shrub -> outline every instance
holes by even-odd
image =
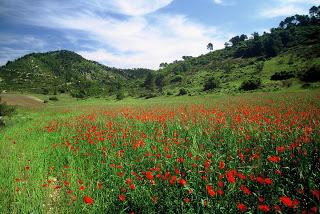
[[[58,101],[58,98],[54,96],[48,98],[50,99],[48,100],[53,101]]]
[[[259,78],[251,78],[251,79],[243,81],[240,87],[241,90],[254,90],[260,87],[261,83],[261,79]]]
[[[4,116],[8,116],[8,117],[12,116],[15,111],[15,107],[14,106],[10,106],[5,103],[1,103],[1,96],[0,99],[0,127],[5,125],[4,118]]]
[[[179,90],[179,94],[177,95],[181,96],[185,95],[189,92],[184,88],[182,88]]]
[[[174,77],[171,81],[171,83],[177,83],[182,81],[182,76],[180,75],[178,75]]]
[[[49,90],[46,88],[42,88],[41,91],[42,94],[45,95],[49,94]]]
[[[116,99],[119,100],[123,100],[125,97],[124,92],[121,90],[119,90],[116,95]]]
[[[300,76],[300,80],[307,82],[313,82],[320,81],[320,66],[318,65],[313,65]]]
[[[205,83],[204,85],[204,89],[202,90],[206,91],[211,90],[217,88],[219,84],[218,79],[217,81],[214,77],[210,77]]]
[[[270,79],[273,80],[284,80],[289,79],[295,77],[295,74],[293,72],[283,71],[279,71],[281,72],[277,72],[272,75]]]

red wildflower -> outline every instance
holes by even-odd
[[[187,184],[186,180],[182,178],[181,177],[178,181],[178,183],[182,186],[186,186]]]
[[[283,153],[281,152],[285,151],[285,147],[283,146],[278,146],[280,147],[276,147],[276,151],[280,153]]]
[[[278,199],[280,199],[281,203],[290,208],[294,208],[298,206],[299,203],[298,200],[292,200],[288,197],[286,196],[282,196]]]
[[[319,189],[313,189],[309,191],[311,192],[311,194],[316,198],[317,198],[318,201],[320,201],[320,193]]]
[[[238,203],[237,205],[237,209],[238,208],[240,212],[246,212],[247,210],[247,206],[246,205],[242,203]]]
[[[126,200],[126,196],[122,194],[120,195],[118,196],[120,197],[118,197],[120,201],[125,201]]]
[[[146,175],[147,179],[151,180],[155,179],[154,178],[152,174],[152,172],[148,171],[147,170]]]
[[[133,190],[136,188],[135,185],[136,184],[130,184],[129,188]]]
[[[212,186],[211,185],[207,185],[206,188],[209,195],[213,197],[216,195],[216,192],[214,191]]]
[[[234,170],[232,170],[226,173],[227,179],[229,183],[235,183]]]
[[[184,158],[183,157],[179,157],[177,160],[177,162],[182,163],[184,163]]]
[[[269,212],[270,210],[269,206],[264,204],[260,205],[258,205],[258,209],[262,211],[263,212]]]
[[[224,161],[220,161],[219,164],[219,169],[223,169],[225,166],[225,165]]]
[[[271,156],[267,159],[271,162],[276,163],[280,162],[281,158],[278,156]]]
[[[26,165],[28,166],[25,166],[25,170],[30,170],[30,166]]]
[[[189,198],[185,198],[182,200],[186,203],[189,203],[190,201],[190,199]]]
[[[257,177],[256,180],[258,183],[263,184],[265,183],[265,179],[261,177]]]
[[[273,182],[271,178],[265,178],[264,183],[268,185],[271,185]]]
[[[169,181],[169,182],[172,186],[175,182],[177,178],[177,176],[172,176],[170,180]]]
[[[241,185],[240,188],[246,195],[250,195],[251,193],[251,192],[245,185]]]
[[[80,186],[79,190],[83,191],[85,188],[83,185],[81,186]]]
[[[83,199],[83,201],[87,204],[92,205],[94,202],[94,200],[90,197],[89,196],[85,196]]]

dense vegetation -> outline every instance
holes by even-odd
[[[62,50],[44,53],[37,53],[29,54],[12,62],[9,61],[5,66],[1,67],[0,72],[0,88],[11,91],[26,91],[45,94],[70,93],[73,97],[83,98],[89,96],[103,96],[115,94],[130,80],[130,84],[125,86],[131,90],[139,81],[142,78],[150,71],[147,69],[119,69],[107,67],[96,62],[90,61],[71,51]]]
[[[120,100],[127,96],[152,98],[161,95],[183,95],[188,94],[192,95],[216,91],[232,93],[244,90],[256,90],[271,91],[280,89],[284,87],[319,87],[320,59],[320,6],[310,8],[310,15],[297,15],[284,19],[277,28],[272,28],[269,33],[259,34],[255,32],[249,37],[245,35],[235,36],[225,43],[225,48],[221,50],[211,51],[215,44],[209,43],[207,47],[210,52],[199,57],[183,56],[182,60],[171,63],[161,63],[158,72],[146,69],[119,69],[107,67],[96,62],[86,60],[76,53],[68,51],[57,51],[45,53],[30,54],[7,64],[0,68],[0,89],[12,91],[28,91],[47,94],[69,93],[75,97],[82,98],[90,96],[113,96]]]

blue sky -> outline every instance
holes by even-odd
[[[264,32],[277,25],[285,17],[296,14],[306,14],[311,6],[320,4],[320,0],[89,0],[0,0],[0,64],[4,64],[8,61],[32,52],[44,52],[53,50],[66,49],[74,51],[88,59],[97,61],[108,66],[123,68],[143,67],[148,68],[157,68],[161,62],[170,62],[181,59],[184,55],[198,56],[207,52],[206,46],[209,42],[213,43],[215,49],[223,48],[223,44],[233,36],[241,34],[250,34],[254,32]]]

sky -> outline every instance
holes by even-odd
[[[234,36],[242,34],[249,35],[254,32],[268,32],[270,28],[278,26],[279,22],[288,16],[299,14],[307,14],[310,7],[314,5],[320,5],[320,0],[0,0],[0,65],[32,52],[43,52],[66,49],[74,51],[87,59],[94,60],[111,67],[124,68],[146,68],[157,69],[162,62],[172,62],[176,60],[180,60],[182,56],[198,56],[209,51],[205,48],[210,41],[215,49],[220,49],[224,47],[224,43]]]

